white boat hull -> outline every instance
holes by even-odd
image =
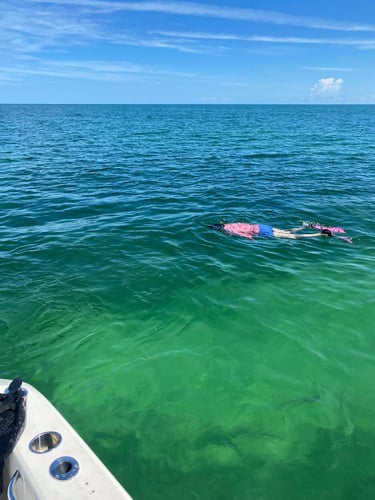
[[[13,451],[5,463],[3,478],[5,492],[0,496],[0,500],[7,498],[21,500],[50,500],[55,499],[78,500],[92,498],[118,500],[132,499],[125,490],[78,434],[47,399],[31,385],[25,383],[21,386],[27,390],[26,403],[26,425]],[[3,393],[9,385],[10,380],[0,379],[0,392]]]

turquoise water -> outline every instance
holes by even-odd
[[[366,499],[375,497],[375,315],[374,298],[375,106],[43,106],[1,105],[0,110],[0,288],[1,377],[21,376],[45,394],[77,429],[135,499]],[[336,239],[290,240],[262,239],[248,241],[208,229],[206,225],[222,220],[260,222],[283,228],[295,227],[303,219],[346,227],[355,244],[349,245]]]

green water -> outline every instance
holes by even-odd
[[[20,375],[43,392],[75,427],[135,499],[229,499],[373,498],[375,494],[375,418],[374,253],[374,107],[166,106],[1,106],[0,178],[1,182],[0,321],[2,378]],[[261,239],[251,242],[210,230],[206,225],[220,220],[261,222],[282,228],[294,227],[302,218],[345,227],[354,245],[328,238],[302,241]]]

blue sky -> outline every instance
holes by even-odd
[[[0,0],[0,103],[11,103],[229,103],[297,103],[375,103],[375,15],[374,0],[282,0],[208,0],[204,2],[184,1],[65,0]]]

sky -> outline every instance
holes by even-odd
[[[375,15],[374,0],[210,0],[203,1],[51,0],[0,0],[0,103],[205,104],[375,104]]]

